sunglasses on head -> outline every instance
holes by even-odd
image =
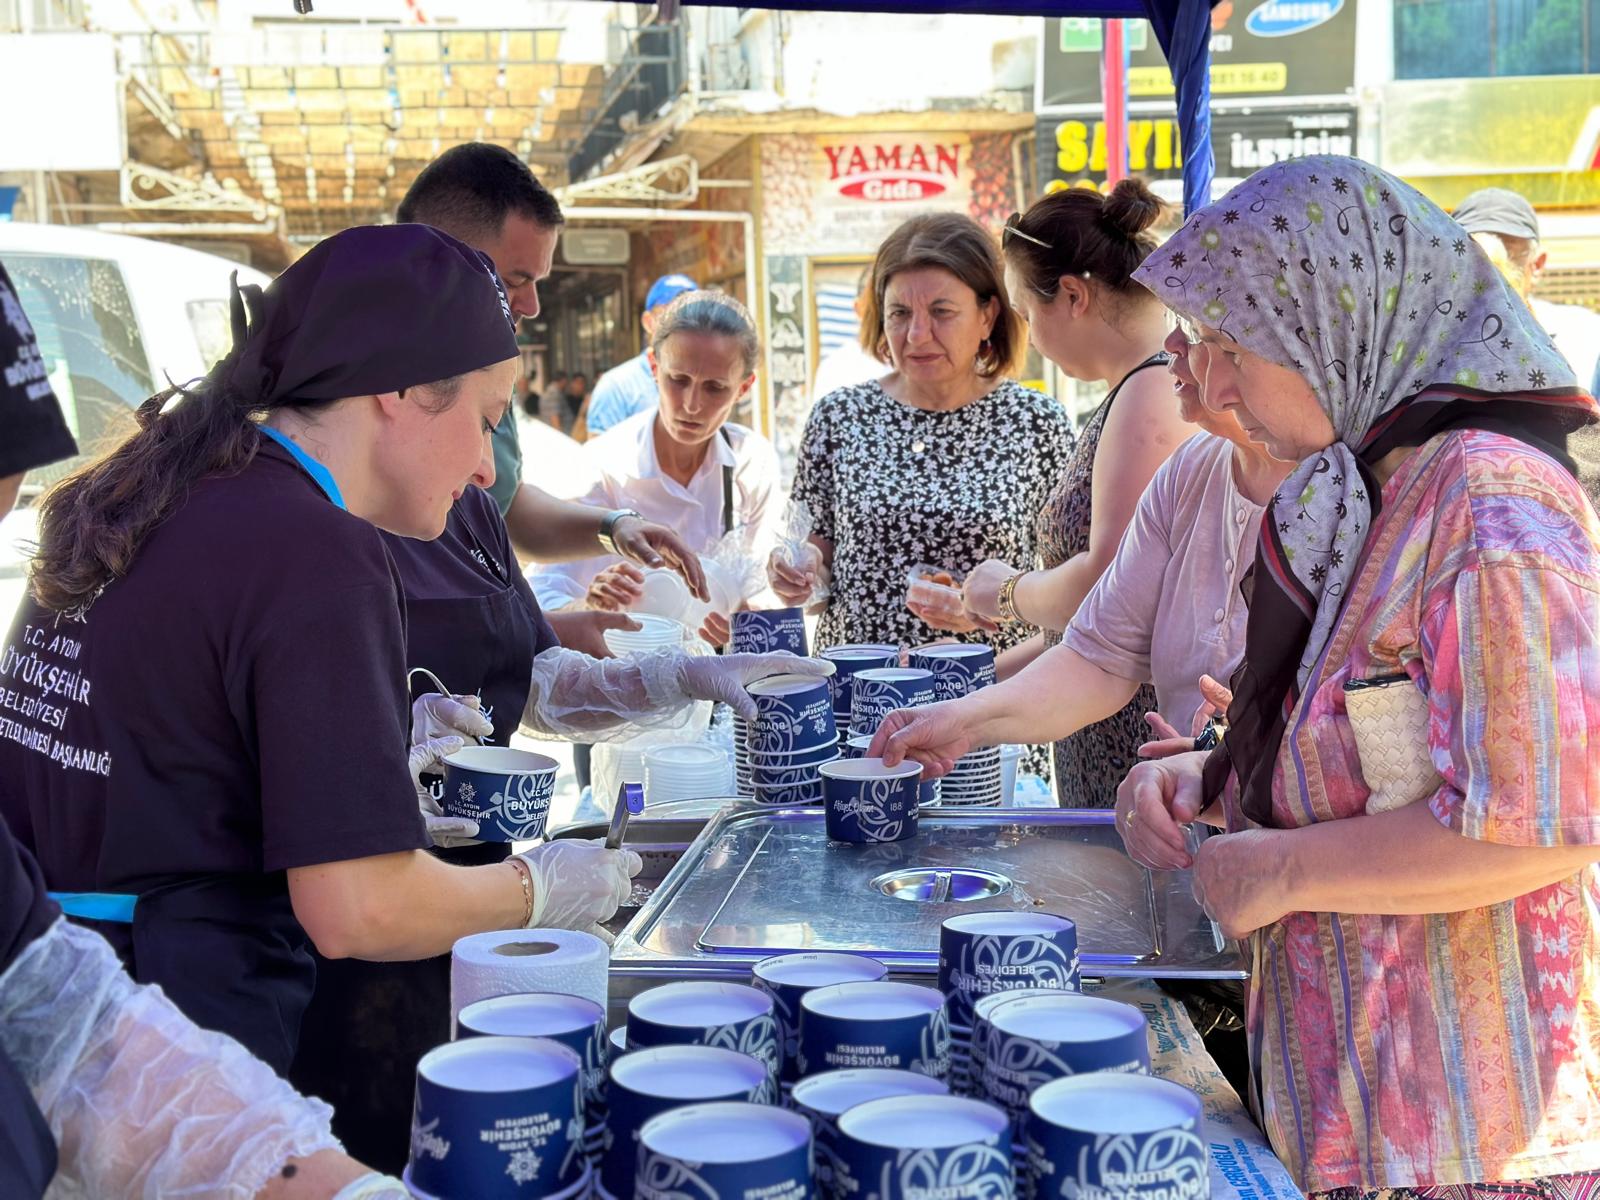
[[[1001,240],[1003,248],[1007,236],[1013,235],[1033,244],[1048,250],[1054,249],[1050,244],[1020,229],[1019,225],[1022,218],[1022,213],[1014,212],[1006,221],[1003,227]]]

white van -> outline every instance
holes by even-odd
[[[81,450],[87,454],[133,429],[132,411],[149,396],[175,382],[186,382],[202,375],[230,349],[229,278],[237,270],[240,283],[268,284],[269,276],[214,255],[141,238],[108,234],[81,227],[0,222],[0,259],[18,289],[21,302],[37,334],[53,388]],[[81,464],[82,458],[28,474],[25,487],[32,493]]]

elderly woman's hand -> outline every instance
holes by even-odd
[[[967,576],[962,591],[962,602],[968,614],[992,622],[998,622],[1003,619],[998,600],[1001,588],[1009,578],[1018,573],[1017,568],[1001,560],[991,559],[980,564]]]
[[[1163,870],[1183,869],[1192,865],[1183,827],[1197,818],[1204,806],[1201,777],[1206,754],[1200,751],[1136,764],[1119,786],[1115,821],[1130,857],[1149,868]]]
[[[971,737],[957,701],[945,701],[910,709],[896,710],[885,717],[877,730],[866,757],[882,757],[888,766],[895,766],[909,758],[923,765],[923,779],[940,778],[953,770],[954,763],[973,748]]]
[[[1194,862],[1193,889],[1196,900],[1229,938],[1241,938],[1276,921],[1292,910],[1282,869],[1288,857],[1282,853],[1281,839],[1292,834],[1291,830],[1253,829],[1206,838],[1199,846]]]

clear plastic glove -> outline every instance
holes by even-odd
[[[440,772],[443,759],[463,748],[466,743],[462,737],[451,735],[427,740],[413,746],[409,753],[408,764],[416,793],[418,805],[430,838],[435,846],[445,848],[476,844],[479,831],[478,823],[466,818],[445,816],[428,788],[420,779],[423,774]]]
[[[304,1098],[232,1038],[196,1027],[158,989],[133,983],[103,938],[62,919],[24,949],[0,978],[0,1048],[20,1070],[56,1138],[61,1162],[49,1193],[53,1197],[206,1197],[218,1200],[251,1200],[279,1176],[284,1163],[339,1148],[330,1131],[331,1108],[319,1100]],[[361,1196],[397,1196],[404,1193],[368,1193]]]
[[[493,723],[481,712],[481,698],[475,695],[452,696],[435,692],[421,695],[412,705],[412,745],[416,746],[433,739],[448,737],[483,739],[491,736],[494,730]]]
[[[610,919],[631,893],[632,879],[642,869],[642,859],[635,851],[606,849],[601,841],[560,840],[544,843],[518,855],[531,871],[535,904],[527,927],[584,930]]]
[[[748,685],[773,675],[790,674],[822,678],[832,674],[833,664],[818,659],[802,658],[786,653],[767,654],[733,654],[721,656],[685,657],[679,667],[680,684],[685,694],[692,699],[726,703],[747,720],[754,720],[758,713],[755,702],[746,690]]]

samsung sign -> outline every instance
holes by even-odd
[[[1344,0],[1269,0],[1249,14],[1245,24],[1247,31],[1259,37],[1277,37],[1295,34],[1314,28],[1332,19],[1343,8]]]

